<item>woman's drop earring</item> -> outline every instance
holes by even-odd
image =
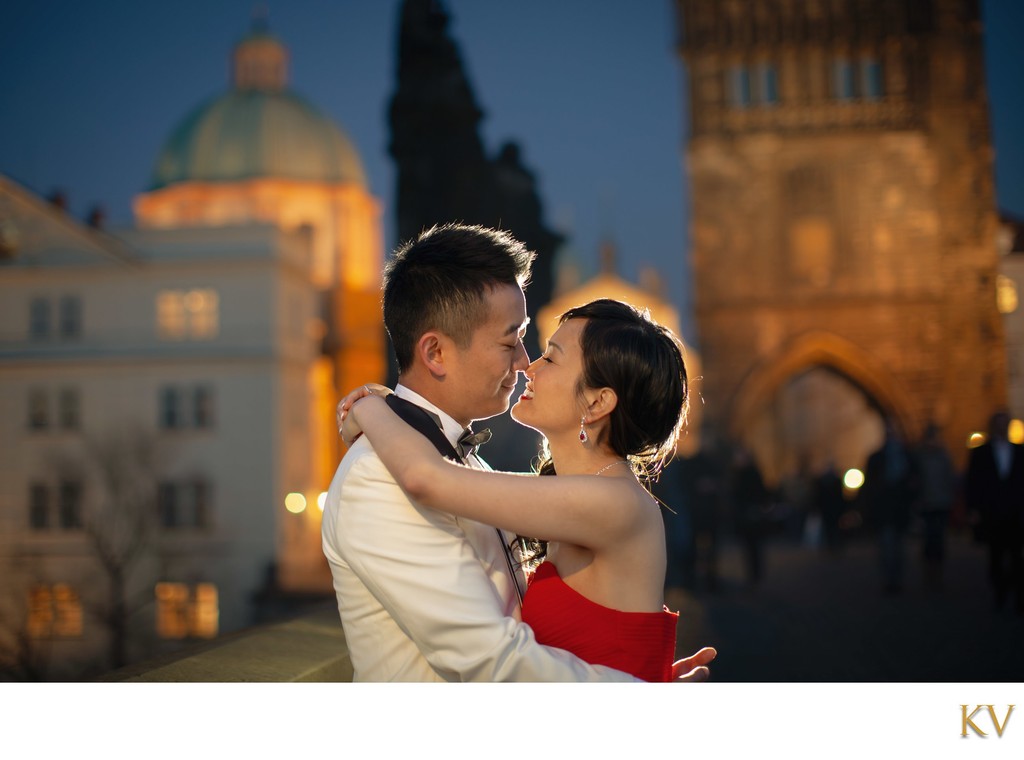
[[[588,436],[584,426],[586,421],[585,415],[581,419],[579,438],[581,444],[585,444],[588,440]]]

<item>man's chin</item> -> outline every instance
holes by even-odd
[[[486,411],[482,410],[472,418],[475,420],[484,420],[501,415],[508,411],[509,407],[510,398],[498,398]]]

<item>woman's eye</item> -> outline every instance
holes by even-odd
[[[553,363],[551,359],[550,358],[546,356],[542,356],[541,359],[546,362],[549,363]]]

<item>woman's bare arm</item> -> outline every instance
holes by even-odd
[[[466,517],[520,534],[596,548],[621,538],[636,522],[632,506],[636,501],[635,486],[624,480],[586,476],[539,477],[534,475],[481,471],[451,462],[440,455],[429,441],[402,421],[380,397],[366,396],[351,406],[344,425],[349,426],[352,418],[374,447],[376,452],[398,483],[414,501],[439,510]]]

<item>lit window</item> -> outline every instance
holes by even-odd
[[[1013,313],[1017,309],[1018,303],[1018,293],[1015,281],[1008,277],[1000,274],[997,277],[996,285],[997,289],[997,306],[1000,313],[1005,314]]]
[[[81,299],[77,296],[65,296],[61,298],[59,305],[59,330],[61,338],[72,339],[80,337],[81,333]]]
[[[188,603],[189,593],[188,588],[185,584],[171,583],[158,583],[155,592],[157,604],[157,618],[156,623],[158,635],[163,638],[174,639],[182,639],[188,637]]]
[[[82,509],[82,484],[76,481],[62,481],[59,490],[59,516],[61,528],[71,530],[84,528]]]
[[[30,429],[37,430],[41,430],[46,429],[49,425],[49,401],[47,392],[43,389],[38,388],[30,389],[28,404],[28,425]]]
[[[219,613],[218,594],[216,586],[212,584],[202,583],[195,586],[192,625],[193,635],[202,638],[212,638],[217,635],[219,626]]]
[[[201,583],[191,587],[187,584],[162,582],[156,585],[155,592],[157,604],[157,615],[156,624],[158,636],[169,639],[182,639],[190,637],[205,638],[213,638],[218,634],[219,620],[218,593],[215,584]]]
[[[185,318],[183,296],[180,291],[163,291],[158,294],[157,301],[157,319],[158,333],[161,338],[171,340],[179,340],[185,338]]]
[[[83,623],[82,606],[78,595],[72,587],[66,584],[38,585],[31,588],[29,592],[27,630],[29,636],[33,638],[74,638],[82,635]]]
[[[219,328],[219,301],[217,292],[211,289],[198,289],[187,292],[185,299],[185,304],[188,317],[190,338],[208,339],[216,336]]]
[[[59,415],[60,425],[63,429],[70,430],[78,429],[80,425],[80,419],[79,396],[77,389],[70,388],[66,388],[61,390],[59,397]]]
[[[44,339],[50,337],[51,327],[51,306],[48,299],[41,297],[37,297],[32,299],[30,303],[29,326],[30,335],[32,339]]]
[[[209,339],[215,337],[219,330],[219,297],[215,289],[193,289],[188,291],[178,290],[162,290],[157,297],[157,324],[158,334],[161,338],[169,340],[198,339]]]

